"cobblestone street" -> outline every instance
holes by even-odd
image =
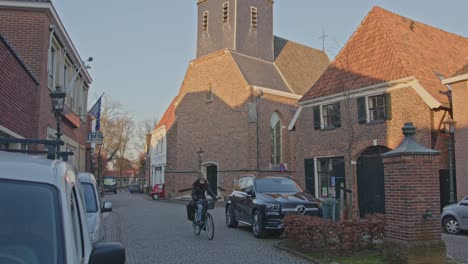
[[[247,226],[229,230],[224,223],[224,211],[221,207],[211,211],[215,222],[215,235],[212,241],[207,240],[206,232],[202,232],[198,237],[193,235],[191,223],[186,220],[185,204],[177,202],[154,201],[148,196],[140,194],[133,194],[123,191],[116,195],[108,194],[104,197],[104,201],[112,201],[114,211],[104,216],[108,224],[107,231],[107,240],[123,242],[126,247],[128,264],[162,263],[168,264],[173,263],[215,263],[219,264],[228,263],[308,263],[304,259],[298,258],[287,253],[280,251],[273,246],[279,238],[255,239]]]

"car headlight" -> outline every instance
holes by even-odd
[[[97,233],[93,232],[91,232],[90,234],[89,232],[89,237],[91,242],[94,242],[97,238]]]
[[[265,206],[266,210],[269,211],[277,212],[280,211],[280,205],[278,204],[266,203]]]

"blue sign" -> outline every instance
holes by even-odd
[[[279,167],[281,173],[282,172],[286,172],[286,168],[285,164],[281,163]]]

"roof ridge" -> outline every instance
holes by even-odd
[[[314,50],[318,52],[323,53],[328,56],[325,51],[321,50],[317,48],[314,48],[314,47],[303,44],[296,41],[292,41],[292,40],[281,37],[277,35],[274,35],[274,37],[281,38],[279,39],[285,40],[291,43],[299,45],[304,47],[307,48]]]

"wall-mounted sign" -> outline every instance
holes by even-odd
[[[87,143],[93,143],[102,144],[103,140],[103,136],[101,132],[89,132],[87,135]]]

